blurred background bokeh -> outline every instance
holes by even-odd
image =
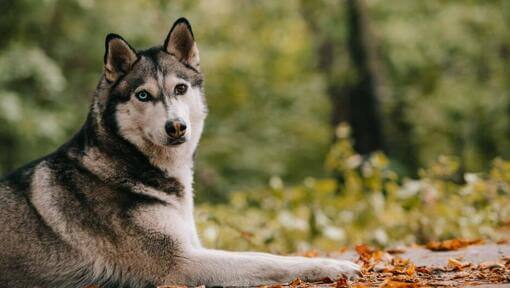
[[[362,241],[384,246],[456,237],[500,239],[508,237],[510,224],[510,163],[504,160],[510,158],[510,2],[502,0],[429,0],[425,1],[341,0],[239,1],[231,0],[183,1],[14,0],[0,2],[0,169],[2,175],[28,161],[50,152],[72,136],[84,120],[103,65],[104,37],[109,32],[119,33],[135,47],[144,48],[162,43],[173,21],[182,15],[190,19],[200,51],[202,69],[206,76],[205,89],[210,112],[196,162],[197,216],[203,240],[208,246],[236,249],[256,249],[285,252],[315,248],[330,250]]]

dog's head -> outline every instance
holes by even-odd
[[[206,106],[202,90],[203,78],[199,65],[199,52],[189,23],[186,19],[182,18],[175,22],[162,46],[158,46],[145,50],[137,51],[133,48],[121,37],[115,34],[109,34],[106,39],[104,61],[104,74],[93,106],[106,128],[146,152],[156,149],[175,149],[188,146],[196,146],[202,130],[204,120],[206,116]]]

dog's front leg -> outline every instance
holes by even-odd
[[[298,277],[304,280],[316,280],[328,277],[332,279],[343,277],[353,277],[359,274],[359,266],[348,261],[320,258],[290,257],[262,253],[244,252],[231,252],[207,249],[191,249],[183,256],[174,279],[170,280],[178,284],[216,286],[254,286],[272,283],[284,283]]]

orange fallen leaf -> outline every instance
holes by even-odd
[[[368,247],[369,246],[362,244],[360,244],[355,246],[355,250],[362,259],[370,259],[373,252],[373,250]]]
[[[453,240],[437,241],[433,241],[429,242],[426,244],[426,248],[433,251],[450,251],[459,249],[470,245],[480,244],[484,243],[482,242],[484,241],[479,239],[475,240],[451,239]]]
[[[343,278],[339,279],[335,282],[335,288],[342,288],[349,287],[349,285],[347,281],[347,279]]]
[[[318,251],[316,250],[309,250],[311,251],[306,251],[300,254],[304,257],[313,258],[318,256]]]
[[[404,247],[396,247],[388,249],[385,251],[391,254],[401,254],[406,252],[408,250]]]
[[[390,288],[415,288],[420,287],[420,285],[416,283],[405,282],[388,279],[379,287]]]
[[[415,274],[416,270],[416,267],[414,263],[410,263],[406,269],[405,268],[405,273],[410,276]]]
[[[345,246],[343,246],[341,247],[337,250],[339,253],[344,253],[349,250],[349,248]]]
[[[391,259],[391,264],[394,266],[398,267],[402,267],[407,266],[408,262],[409,264],[409,259],[405,259],[398,257]]]
[[[449,258],[448,261],[448,266],[449,266],[457,270],[462,270],[462,269],[471,265],[471,263],[467,262],[461,262],[453,258]]]
[[[301,280],[302,279],[297,278],[293,280],[289,283],[290,288],[291,287],[298,287],[302,285],[307,284]]]

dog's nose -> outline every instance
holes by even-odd
[[[175,118],[177,119],[171,120],[166,122],[165,127],[166,132],[170,137],[175,138],[183,137],[186,131],[186,125],[183,119],[179,118]]]

